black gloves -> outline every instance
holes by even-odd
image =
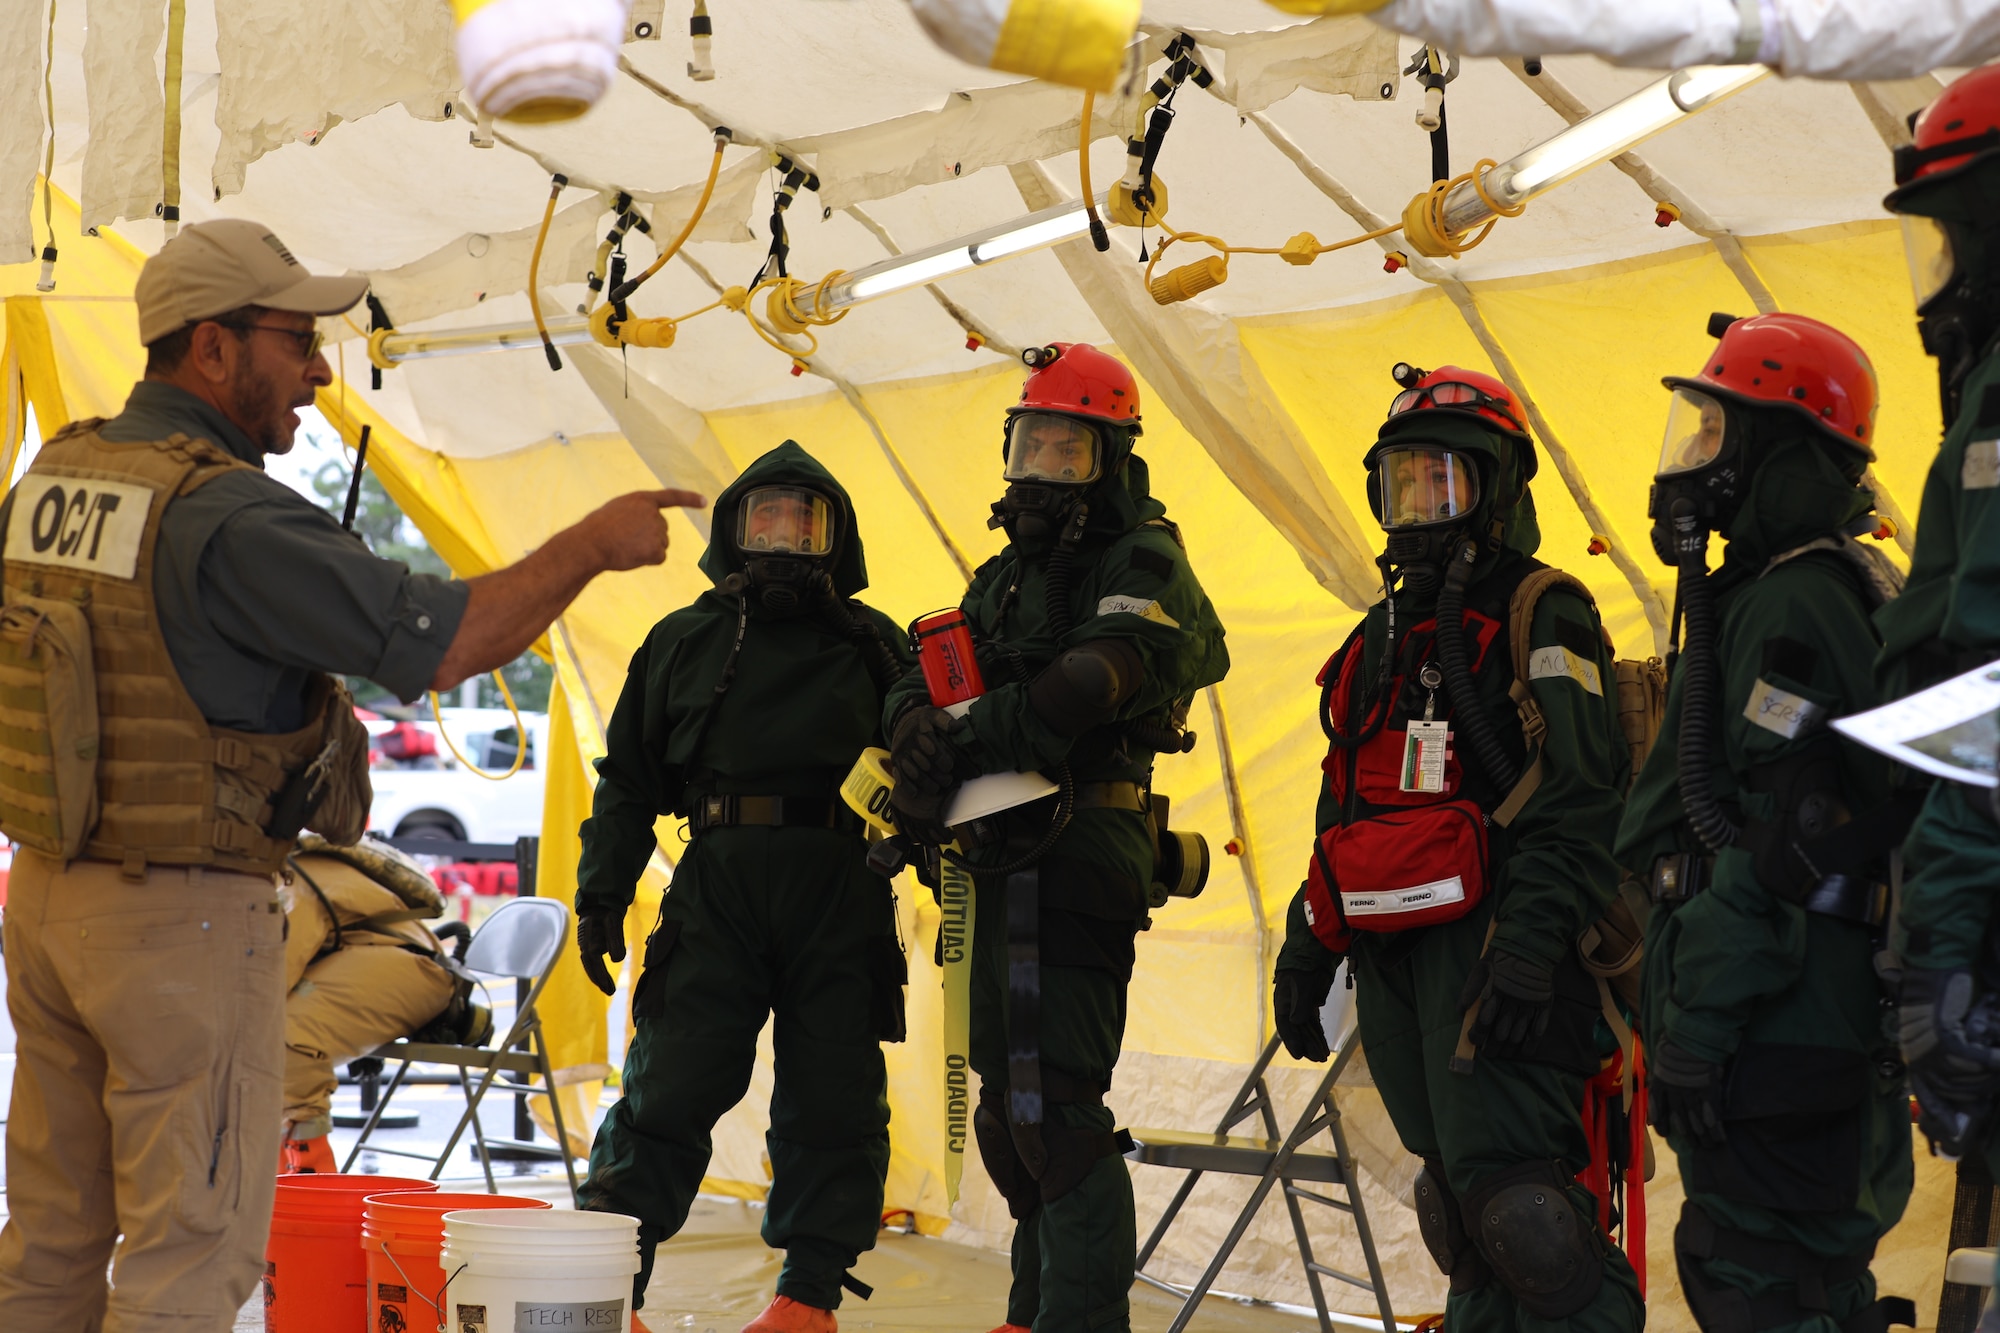
[[[1474,1047],[1493,1045],[1518,1048],[1541,1037],[1547,1030],[1554,1011],[1554,979],[1551,965],[1495,948],[1479,959],[1469,974],[1458,1001],[1461,1013],[1478,1003],[1478,1013],[1468,1034]]]
[[[1975,998],[1975,978],[1966,970],[1935,971],[1908,969],[1903,974],[1898,1015],[1900,1045],[1908,1070],[1911,1089],[1919,1104],[1921,1128],[1940,1148],[1958,1157],[1991,1112],[1993,1100],[2000,1092],[2000,1045],[1996,1045],[1994,1006],[1990,997]]]
[[[1665,1136],[1689,1138],[1704,1146],[1713,1147],[1725,1142],[1726,1133],[1721,1115],[1724,1067],[1685,1050],[1666,1038],[1649,1052],[1646,1071],[1651,1125]]]
[[[627,910],[622,907],[594,907],[582,909],[577,916],[575,931],[577,945],[582,965],[590,981],[608,996],[615,994],[616,981],[603,960],[607,953],[614,964],[625,961],[624,920]]]
[[[944,818],[963,779],[973,775],[967,757],[949,738],[960,722],[942,709],[921,704],[905,711],[897,721],[891,743],[891,766],[895,781],[891,799],[898,830],[919,842],[942,846],[954,838]]]
[[[1319,1015],[1330,992],[1334,977],[1332,971],[1306,971],[1288,968],[1275,971],[1273,986],[1273,1013],[1275,1028],[1289,1054],[1299,1059],[1322,1063],[1330,1057],[1330,1050]]]

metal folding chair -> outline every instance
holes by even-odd
[[[472,973],[525,983],[511,1027],[488,1048],[397,1040],[378,1047],[369,1055],[401,1062],[341,1168],[348,1172],[363,1150],[433,1161],[429,1179],[437,1180],[468,1126],[473,1131],[489,1192],[498,1193],[485,1137],[477,1115],[481,1102],[501,1071],[538,1076],[550,1102],[558,1154],[562,1157],[574,1202],[578,1185],[536,1005],[568,937],[570,911],[563,904],[550,898],[522,897],[501,905],[470,939],[463,966]],[[370,1139],[413,1063],[451,1064],[460,1068],[466,1108],[443,1149],[434,1158],[428,1153],[370,1144]],[[474,1089],[469,1076],[473,1070],[483,1071]]]
[[[1332,1324],[1321,1279],[1328,1276],[1370,1292],[1376,1299],[1383,1333],[1398,1333],[1334,1092],[1335,1084],[1361,1044],[1351,1032],[1291,1132],[1281,1138],[1265,1074],[1281,1043],[1273,1035],[1212,1135],[1161,1129],[1131,1129],[1135,1144],[1129,1160],[1183,1169],[1189,1173],[1136,1257],[1137,1279],[1186,1298],[1168,1333],[1184,1331],[1272,1189],[1281,1183],[1300,1257],[1313,1298],[1321,1333],[1331,1333]],[[1259,1177],[1258,1182],[1202,1276],[1191,1288],[1150,1276],[1143,1270],[1204,1172]],[[1352,1216],[1367,1269],[1366,1279],[1316,1262],[1299,1201],[1314,1201]],[[1243,1137],[1229,1133],[1254,1115],[1261,1117],[1265,1137]],[[1305,1188],[1302,1182],[1343,1188],[1344,1201]],[[1330,1136],[1333,1152],[1304,1146],[1323,1132]]]

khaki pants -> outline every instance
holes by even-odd
[[[334,1066],[410,1033],[441,1012],[452,999],[454,977],[433,959],[410,951],[400,935],[364,930],[344,930],[340,949],[314,958],[331,941],[332,923],[321,904],[309,894],[296,891],[287,944],[288,972],[295,967],[300,977],[285,999],[284,1119],[295,1123],[294,1138],[315,1137],[329,1129],[330,1102],[337,1082]],[[392,894],[378,889],[390,909],[402,905]],[[326,884],[327,874],[315,864],[313,874]],[[421,928],[405,924],[404,930],[421,932]]]
[[[260,1281],[273,1197],[279,1130],[283,980],[282,914],[271,880],[225,871],[155,868],[132,883],[111,863],[75,862],[67,869],[24,849],[12,863],[5,933],[8,1009],[17,1033],[17,1064],[5,1141],[9,1219],[0,1238],[0,1329],[65,1333],[224,1333]],[[120,1235],[111,1291],[105,1273]]]

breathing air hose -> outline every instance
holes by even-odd
[[[1734,844],[1741,831],[1723,812],[1713,790],[1712,751],[1716,733],[1718,686],[1717,676],[1716,609],[1707,576],[1706,557],[1709,532],[1695,517],[1693,504],[1685,499],[1675,502],[1671,514],[1678,557],[1678,599],[1682,609],[1685,634],[1678,668],[1683,675],[1680,719],[1676,745],[1679,791],[1690,826],[1712,853]]]
[[[1492,720],[1477,695],[1468,662],[1464,621],[1465,593],[1479,549],[1470,538],[1460,540],[1451,551],[1437,600],[1436,641],[1439,664],[1453,709],[1453,721],[1469,742],[1474,757],[1500,793],[1511,791],[1520,777],[1494,729]]]
[[[1079,502],[1074,507],[1055,546],[1048,557],[1046,591],[1049,604],[1048,614],[1051,638],[1059,640],[1067,636],[1074,627],[1074,612],[1071,604],[1074,563],[1089,514],[1089,505]]]
[[[1395,584],[1388,559],[1385,555],[1376,561],[1382,572],[1386,623],[1385,645],[1374,688],[1375,696],[1368,719],[1359,734],[1349,738],[1340,734],[1331,713],[1331,699],[1340,673],[1329,670],[1322,684],[1318,718],[1324,733],[1335,749],[1354,749],[1374,739],[1384,726],[1393,708],[1393,700],[1385,698],[1388,682],[1392,679],[1397,650]],[[1365,651],[1365,633],[1357,650]]]
[[[873,624],[865,616],[854,613],[856,605],[839,596],[827,571],[818,571],[815,584],[825,619],[836,633],[854,643],[879,691],[885,696],[904,674]]]

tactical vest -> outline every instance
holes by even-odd
[[[0,828],[13,840],[63,859],[73,856],[118,863],[135,879],[148,864],[209,866],[262,875],[280,868],[297,829],[271,836],[274,797],[316,758],[343,725],[358,729],[344,685],[330,676],[316,677],[307,700],[308,725],[294,733],[267,735],[210,726],[179,678],[162,634],[154,594],[154,557],[166,505],[227,472],[250,467],[215,446],[177,433],[164,442],[109,443],[98,436],[101,419],[74,423],[47,442],[15,490],[2,563],[8,624],[60,625],[64,608],[79,608],[88,627],[88,645],[70,645],[94,671],[98,737],[94,755],[94,811],[68,814],[68,829],[59,831],[50,753],[73,763],[90,746],[53,726],[45,677],[17,634],[0,653]]]
[[[1319,676],[1327,722],[1339,737],[1322,764],[1330,794],[1341,810],[1337,822],[1316,840],[1306,882],[1305,912],[1315,935],[1330,949],[1346,953],[1354,932],[1393,932],[1455,920],[1471,912],[1489,891],[1489,829],[1493,814],[1509,796],[1476,768],[1462,763],[1463,745],[1455,734],[1443,766],[1441,791],[1410,791],[1408,729],[1430,707],[1433,721],[1450,721],[1454,708],[1442,682],[1433,691],[1420,680],[1424,665],[1435,662],[1436,616],[1398,631],[1385,688],[1364,671],[1366,619],[1327,663]],[[1509,604],[1517,585],[1544,565],[1526,560],[1469,588],[1464,618],[1468,663],[1476,694],[1482,699],[1504,698],[1515,677],[1508,642]],[[1495,718],[1495,729],[1518,767],[1526,753],[1521,732]]]

